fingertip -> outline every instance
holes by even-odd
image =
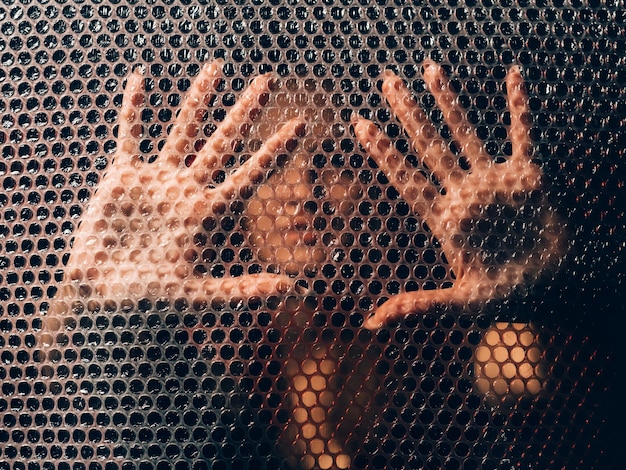
[[[203,64],[199,73],[198,72],[198,77],[205,76],[208,78],[220,79],[222,75],[224,64],[224,60],[220,58],[211,61]]]
[[[363,118],[358,115],[359,114],[353,113],[350,119],[350,130],[352,134],[353,135],[359,139],[360,123]]]
[[[141,76],[145,76],[146,72],[146,68],[145,65],[141,64],[134,69],[133,73],[138,74]]]
[[[295,125],[295,127],[294,132],[297,137],[304,137],[306,133],[307,127],[305,122],[300,120],[298,120]]]
[[[223,67],[223,61],[219,60],[216,60],[212,62],[205,63],[202,67],[201,73],[206,73],[207,75],[216,77],[221,75],[222,65]]]
[[[129,91],[133,92],[138,91],[143,91],[144,87],[144,83],[145,71],[143,67],[137,67],[131,74],[128,78],[125,88],[125,91]]]
[[[522,80],[521,71],[518,65],[514,65],[508,70],[507,75],[507,81],[514,80]]]
[[[288,137],[284,145],[286,150],[290,152],[294,150],[298,144],[298,138],[303,137],[306,133],[306,123],[299,118],[293,118],[284,125],[279,132],[285,137]],[[287,134],[283,133],[286,132]]]
[[[354,128],[359,123],[362,118],[356,113],[353,113],[350,119],[350,123]]]
[[[133,122],[136,118],[136,110],[142,106],[143,106],[145,98],[144,91],[144,76],[139,74],[138,72],[133,72],[129,77],[125,85],[123,93],[121,114],[124,120],[128,122]]]
[[[278,78],[272,71],[258,76],[253,80],[246,91],[248,93],[253,93],[246,99],[256,100],[259,106],[264,107],[269,103],[271,93],[279,88]]]
[[[516,75],[521,77],[521,69],[518,64],[513,64],[509,70],[509,72],[508,73],[512,75]]]
[[[514,90],[520,89],[519,90],[525,93],[525,86],[523,78],[519,66],[515,65],[508,70],[507,77],[506,76],[507,86]]]
[[[145,67],[141,66],[137,66],[132,72],[129,76],[126,83],[124,88],[124,92],[142,92],[144,91]]]
[[[403,83],[401,78],[391,70],[387,69],[383,74],[383,78],[382,89],[383,93],[389,98],[389,95],[394,92],[401,87]]]
[[[195,80],[194,84],[202,93],[213,92],[217,87],[222,74],[221,72],[222,68],[218,62],[214,61],[215,62],[205,63],[202,67]]]
[[[254,88],[259,89],[259,91],[274,91],[278,86],[278,78],[274,72],[268,72],[255,77],[251,85]]]
[[[288,293],[291,289],[292,285],[292,283],[287,280],[282,279],[278,281],[277,281],[275,285],[276,290],[279,294],[283,295]]]
[[[360,118],[355,128],[355,132],[359,134],[359,137],[364,145],[368,141],[377,140],[382,137],[382,138],[386,138],[386,134],[381,136],[382,131],[375,123],[369,120],[364,118]]]
[[[425,59],[422,64],[422,74],[425,75],[439,74],[441,70],[441,67],[435,62],[431,59]]]
[[[447,86],[447,79],[444,72],[443,68],[441,66],[430,60],[427,60],[423,65],[423,70],[422,75],[426,84],[427,88],[431,91],[431,93],[443,91]]]
[[[298,132],[302,132],[304,130],[303,127],[306,128],[306,122],[302,119],[298,117],[295,117],[290,119],[283,125],[284,129],[291,129],[294,134],[298,135]]]
[[[367,329],[370,330],[376,330],[382,328],[383,324],[378,317],[374,314],[366,319],[363,326]]]
[[[365,146],[366,142],[365,141],[365,134],[363,129],[364,123],[363,124],[364,119],[359,117],[360,118],[352,118],[351,123],[352,130],[355,136],[362,146]]]
[[[310,287],[309,288],[307,283],[307,285],[296,282],[293,286],[293,288],[294,292],[300,296],[310,295],[312,291]]]
[[[398,77],[396,73],[391,69],[385,69],[382,74],[382,76],[384,80],[396,78]]]
[[[120,113],[120,126],[119,137],[124,137],[132,136],[133,132],[131,127],[138,118],[139,114],[138,109],[142,107],[145,99],[144,88],[144,77],[135,69],[128,78],[123,91],[122,100],[122,105]]]
[[[278,76],[273,72],[270,72],[265,75],[268,77],[267,85],[267,89],[271,92],[278,90],[280,88],[280,84]]]
[[[358,115],[354,115],[351,119],[351,124],[356,133],[363,130],[369,127],[374,124],[371,121]]]

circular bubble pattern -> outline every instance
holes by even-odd
[[[623,210],[626,80],[623,59],[626,18],[618,1],[371,1],[367,0],[96,2],[4,0],[0,14],[0,469],[377,469],[617,468],[621,446],[620,371],[625,219]],[[305,123],[294,146],[284,137],[263,171],[238,173],[249,178],[194,220],[184,220],[192,184],[155,170],[164,159],[177,158],[176,170],[191,169],[206,141],[215,143],[220,162],[190,177],[205,190],[218,189],[292,120]],[[439,202],[458,190],[458,175],[505,166],[525,137],[538,183],[502,196],[503,178],[471,186],[473,201],[450,233],[431,223]],[[187,271],[167,272],[183,280],[173,291],[165,283],[120,282],[119,250],[130,247],[152,268],[175,256],[163,249],[162,227],[193,226],[178,253]],[[462,266],[485,266],[481,295],[443,300],[368,324],[376,311],[405,294],[449,292],[461,278],[454,253],[464,253]],[[422,147],[384,89],[390,73],[408,92],[405,104],[420,111]],[[367,119],[381,136],[373,145],[404,157],[391,175],[355,131],[356,118]],[[510,135],[516,119],[507,78],[516,66],[524,83],[529,117],[520,138]],[[179,120],[187,96],[210,63],[217,63],[220,77],[190,115]],[[451,97],[447,112],[424,70],[429,63],[439,65]],[[124,90],[139,71],[145,95],[124,116]],[[280,288],[252,292],[239,282],[242,276],[268,276],[281,281]],[[126,139],[136,141],[132,171],[114,177]],[[250,103],[245,96],[257,77],[272,78]],[[424,190],[418,195],[403,190],[398,183],[409,180]],[[71,276],[83,253],[89,257],[78,277]],[[458,135],[471,126],[473,140],[463,143]],[[149,188],[159,203],[142,206]],[[131,225],[139,212],[147,226]],[[534,269],[508,271],[512,263]],[[101,202],[97,218],[88,211]],[[238,122],[227,133],[230,116]]]

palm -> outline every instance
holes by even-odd
[[[124,94],[119,125],[118,148],[111,167],[104,177],[91,201],[75,237],[55,313],[66,313],[73,302],[98,299],[117,302],[129,299],[152,298],[207,298],[214,295],[231,296],[267,295],[288,289],[289,279],[284,276],[266,273],[217,278],[210,275],[207,266],[210,262],[204,254],[208,231],[220,224],[221,216],[234,201],[243,201],[253,195],[253,186],[265,180],[279,156],[294,149],[297,136],[302,135],[304,124],[296,119],[289,121],[242,164],[224,178],[224,164],[233,157],[242,135],[267,101],[272,79],[265,75],[258,77],[243,94],[222,123],[201,148],[197,149],[203,136],[197,134],[203,125],[207,105],[215,91],[222,64],[215,62],[204,67],[192,85],[162,150],[154,163],[146,163],[139,156],[139,144],[142,131],[141,112],[144,103],[143,78],[138,72],[130,75]]]
[[[396,151],[387,136],[368,120],[356,118],[354,126],[356,136],[401,195],[425,221],[441,245],[455,280],[452,288],[402,293],[392,298],[381,306],[368,321],[367,327],[377,327],[387,320],[413,313],[425,312],[434,304],[458,301],[463,303],[505,297],[515,287],[532,281],[545,268],[555,262],[561,250],[561,232],[556,215],[544,204],[540,193],[541,169],[531,162],[532,143],[530,139],[527,100],[520,71],[515,67],[510,70],[506,80],[510,119],[509,136],[512,146],[512,155],[503,163],[495,163],[475,133],[440,67],[427,61],[423,75],[426,85],[436,100],[457,147],[469,165],[469,170],[460,164],[459,159],[441,137],[400,78],[389,72],[385,76],[382,90],[392,109],[404,127],[421,162],[439,183],[440,188]]]

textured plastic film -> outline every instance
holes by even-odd
[[[6,2],[0,6],[0,102],[2,159],[0,163],[0,468],[214,469],[227,468],[309,469],[362,468],[619,468],[621,367],[624,213],[619,197],[624,189],[624,16],[622,3],[534,2],[256,2]]]

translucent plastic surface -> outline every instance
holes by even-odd
[[[433,1],[287,1],[39,2],[4,0],[0,6],[0,387],[0,469],[102,469],[567,468],[618,468],[620,435],[623,314],[624,217],[625,21],[622,2]]]

